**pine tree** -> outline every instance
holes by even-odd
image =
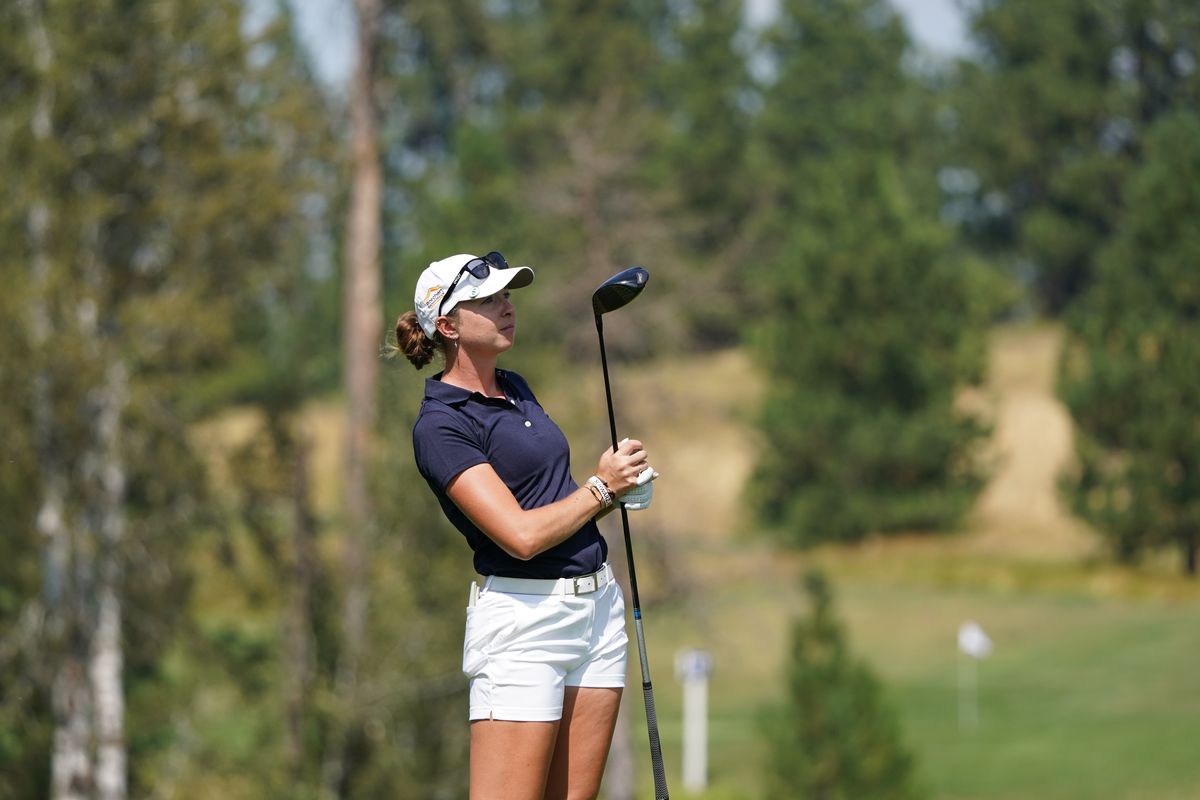
[[[751,81],[747,64],[749,38],[742,24],[743,4],[737,0],[701,0],[679,5],[672,20],[669,46],[664,46],[664,103],[669,129],[657,169],[662,181],[678,186],[681,210],[669,222],[680,229],[680,247],[685,249],[690,267],[685,281],[677,288],[698,301],[704,313],[688,315],[688,337],[696,346],[719,346],[738,342],[746,312],[746,294],[739,289],[740,269],[753,245],[753,228],[748,222],[754,205],[754,181],[749,159],[750,105]]]
[[[1200,543],[1200,434],[1195,423],[1200,416],[1200,383],[1195,366],[1200,362],[1200,293],[1197,268],[1200,257],[1200,235],[1194,222],[1200,217],[1200,117],[1193,111],[1182,111],[1163,117],[1152,129],[1146,141],[1145,164],[1132,176],[1125,200],[1127,210],[1111,242],[1100,254],[1094,286],[1067,315],[1068,333],[1060,375],[1060,391],[1077,425],[1078,472],[1067,485],[1074,509],[1111,539],[1115,552],[1125,561],[1162,546],[1178,549],[1185,572],[1195,576]]]
[[[696,233],[708,245],[718,244],[721,238],[733,236],[739,210],[744,212],[749,188],[742,183],[750,117],[744,105],[751,80],[739,42],[744,40],[742,29],[743,5],[735,0],[699,0],[682,6],[672,19],[671,46],[665,48],[664,101],[676,129],[670,139],[674,178],[681,182],[683,194],[689,204],[719,220],[715,226]]]
[[[1115,230],[1121,211],[1122,186],[1139,162],[1146,133],[1157,117],[1177,107],[1195,107],[1200,98],[1200,12],[1188,0],[1120,0],[1106,4],[1082,0],[1048,3],[1031,0],[992,0],[971,6],[969,25],[979,52],[962,64],[963,75],[955,110],[963,164],[972,172],[961,198],[966,201],[965,225],[976,243],[1032,286],[1034,308],[1057,315],[1088,287],[1098,252]]]
[[[907,104],[920,90],[899,68],[908,41],[898,20],[883,3],[849,0],[824,4],[789,3],[767,36],[776,75],[764,92],[765,106],[755,130],[771,212],[764,217],[757,263],[746,278],[763,311],[751,341],[769,382],[759,424],[766,442],[748,490],[764,521],[789,542],[804,545],[826,540],[859,540],[868,533],[949,528],[968,507],[981,483],[973,453],[984,432],[982,424],[955,409],[956,392],[982,378],[984,334],[989,312],[982,293],[986,282],[976,263],[955,250],[949,232],[919,199],[928,196],[909,169],[921,138],[919,122],[907,116]]]
[[[768,743],[769,752],[767,797],[782,800],[809,798],[816,800],[899,800],[920,796],[914,781],[914,762],[901,740],[899,726],[886,701],[882,687],[866,665],[854,658],[834,613],[832,592],[824,575],[814,571],[805,577],[804,586],[810,609],[808,616],[797,619],[793,626],[784,702],[769,716],[763,733]]]
[[[524,359],[540,349],[552,361],[595,353],[594,334],[588,326],[563,326],[563,315],[588,308],[590,291],[616,270],[638,262],[652,267],[661,299],[678,298],[677,306],[649,318],[639,336],[615,330],[610,345],[615,352],[644,354],[661,342],[677,341],[686,330],[687,296],[673,290],[690,268],[672,222],[682,206],[674,178],[665,181],[661,169],[668,129],[662,80],[663,54],[658,44],[670,27],[671,16],[663,5],[613,0],[571,3],[462,4],[483,11],[462,12],[459,32],[455,54],[471,48],[469,56],[429,65],[452,78],[426,81],[472,91],[439,91],[436,108],[448,109],[434,118],[436,140],[446,151],[424,150],[413,160],[424,172],[413,193],[419,234],[407,262],[410,270],[450,251],[497,248],[522,263],[550,266],[520,299]]]

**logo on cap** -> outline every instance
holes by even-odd
[[[422,303],[423,306],[431,306],[440,298],[444,291],[444,286],[440,285],[436,285],[431,287],[427,290],[426,295]]]

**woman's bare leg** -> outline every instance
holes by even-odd
[[[478,720],[471,723],[470,782],[470,800],[542,800],[560,722],[522,722],[495,720]]]
[[[546,800],[591,800],[598,795],[620,704],[621,688],[593,688],[567,687],[565,691],[563,717],[558,731],[544,796]]]

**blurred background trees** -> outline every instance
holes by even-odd
[[[919,142],[936,135],[931,117],[911,113],[928,105],[927,88],[902,68],[910,44],[898,17],[885,2],[786,3],[764,36],[773,67],[754,129],[768,198],[761,220],[760,260],[751,262],[749,290],[761,314],[755,341],[769,384],[759,426],[768,442],[751,483],[751,500],[763,519],[794,544],[860,539],[871,532],[945,528],[956,523],[981,485],[972,453],[985,428],[955,411],[955,392],[983,377],[983,334],[990,316],[980,264],[952,246],[952,232],[939,222]]]
[[[7,33],[15,55],[4,80],[15,101],[2,109],[6,181],[15,202],[6,206],[3,269],[14,294],[13,350],[27,357],[6,360],[4,393],[20,414],[12,429],[27,460],[15,466],[28,494],[6,509],[5,521],[31,544],[23,558],[40,559],[40,592],[13,596],[5,631],[25,643],[23,654],[36,677],[29,691],[7,699],[47,729],[29,738],[51,741],[53,752],[24,767],[3,770],[43,795],[120,797],[140,786],[175,723],[161,704],[171,654],[211,635],[197,630],[187,608],[193,546],[217,543],[221,526],[200,458],[189,440],[191,423],[231,400],[202,389],[261,328],[262,307],[280,280],[290,279],[307,227],[298,201],[319,191],[309,171],[324,164],[309,145],[322,124],[318,112],[301,122],[306,86],[284,62],[296,56],[286,24],[245,35],[240,3],[180,3],[138,7],[30,2],[19,4]]]
[[[962,160],[972,174],[959,191],[967,200],[963,226],[975,244],[1033,288],[1027,300],[1040,310],[1057,316],[1090,285],[1098,251],[1114,233],[1123,212],[1123,185],[1143,158],[1146,135],[1157,118],[1179,107],[1196,108],[1200,95],[1197,55],[1200,16],[1193,4],[1160,0],[1069,1],[1049,4],[1028,0],[989,0],[978,5],[968,19],[979,57],[963,63],[956,121]]]
[[[522,308],[521,370],[546,379],[593,352],[589,326],[574,324],[596,282],[632,262],[651,267],[657,289],[654,312],[610,334],[613,351],[634,360],[746,346],[767,380],[763,408],[748,410],[765,444],[748,494],[757,523],[789,546],[956,528],[981,487],[986,420],[965,410],[963,392],[983,379],[985,335],[996,319],[1038,315],[1063,319],[1068,333],[1060,387],[1079,429],[1079,467],[1064,484],[1078,513],[1107,535],[1122,559],[1168,547],[1194,572],[1197,549],[1194,320],[1199,10],[1180,0],[1045,3],[987,0],[966,9],[973,50],[957,61],[922,62],[895,11],[883,0],[786,1],[758,28],[737,0],[563,2],[383,0],[365,49],[375,67],[353,100],[374,112],[378,139],[359,154],[378,168],[375,197],[351,190],[352,112],[343,88],[318,83],[288,3],[179,0],[148,4],[25,0],[0,6],[0,171],[10,200],[0,206],[5,457],[0,463],[0,797],[59,796],[462,796],[466,734],[457,661],[466,556],[413,469],[407,437],[422,385],[405,364],[359,387],[359,492],[313,454],[351,392],[341,332],[359,318],[352,351],[368,371],[421,266],[449,252],[496,249],[539,270]],[[342,289],[353,261],[378,286],[385,312]],[[346,224],[354,197],[367,230]]]
[[[1200,537],[1200,474],[1196,460],[1200,447],[1194,411],[1200,401],[1200,383],[1194,367],[1200,354],[1200,232],[1192,222],[1200,209],[1200,116],[1191,110],[1166,115],[1153,125],[1144,144],[1144,163],[1129,180],[1123,200],[1130,210],[1100,253],[1093,283],[1068,316],[1068,344],[1062,361],[1061,392],[1078,425],[1079,470],[1068,485],[1075,510],[1111,537],[1116,553],[1128,561],[1158,547],[1178,548],[1185,572],[1196,575]]]

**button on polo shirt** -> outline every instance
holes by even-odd
[[[464,470],[482,463],[490,464],[524,510],[533,509],[567,497],[578,488],[570,473],[569,447],[564,435],[541,407],[524,379],[512,371],[496,370],[497,380],[505,398],[489,397],[442,382],[440,373],[426,381],[425,396],[413,429],[414,451],[418,467],[450,522],[462,533],[474,552],[475,572],[513,577],[554,578],[586,574],[601,568],[608,549],[594,521],[590,521],[565,541],[526,562],[509,555],[474,525],[446,494],[446,486]]]

